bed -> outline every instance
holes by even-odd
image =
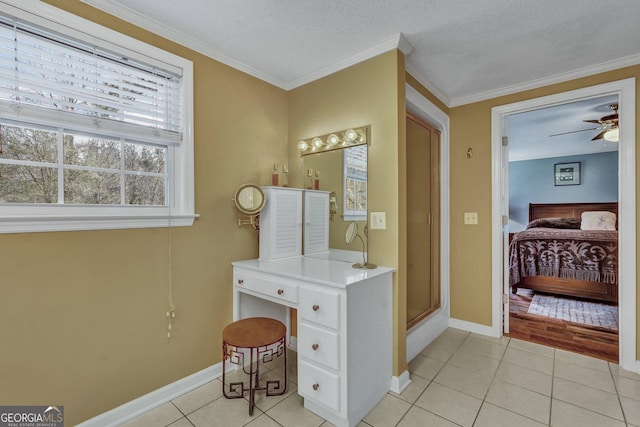
[[[509,247],[509,279],[512,292],[516,293],[518,288],[525,288],[550,293],[611,302],[617,302],[618,294],[618,236],[616,220],[618,212],[618,203],[603,203],[529,204],[529,224],[527,229],[513,235]],[[586,218],[603,215],[615,223],[608,226],[614,230],[580,230],[583,212],[588,212]],[[614,217],[606,212],[614,213]]]

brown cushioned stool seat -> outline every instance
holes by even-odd
[[[228,325],[223,331],[223,371],[222,375],[224,396],[229,399],[242,398],[247,391],[249,395],[249,415],[252,415],[255,404],[255,390],[265,390],[267,396],[283,395],[286,391],[287,379],[286,352],[286,326],[281,322],[272,318],[256,317],[240,319]],[[260,387],[260,364],[270,362],[276,357],[284,356],[284,380],[268,380],[264,385]],[[226,378],[226,363],[239,365],[249,377],[249,387],[247,388],[243,381],[232,382],[227,385]]]

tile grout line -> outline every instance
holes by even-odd
[[[497,377],[497,373],[503,363],[511,363],[503,360],[508,349],[511,348],[514,350],[522,351],[531,354],[543,357],[547,357],[538,353],[527,350],[519,349],[515,347],[511,347],[511,343],[514,338],[508,337],[509,341],[501,358],[498,367],[495,372],[490,385],[485,394],[481,408],[481,410],[485,402],[488,404],[493,405],[506,411],[538,423],[540,422],[528,416],[514,411],[510,409],[490,402],[486,402],[486,398],[491,387],[495,382]],[[519,384],[515,384],[506,382],[504,383],[542,396],[548,397],[545,394],[523,387]],[[480,412],[479,410],[474,423],[474,425]],[[553,368],[551,377],[553,385]],[[550,404],[553,399],[550,394]],[[535,371],[541,374],[548,375],[541,372]],[[551,425],[550,421],[547,426]],[[554,355],[552,359],[556,359]],[[553,349],[555,354],[555,349]],[[550,415],[551,417],[551,410]]]
[[[427,385],[423,391],[422,391],[411,405],[405,414],[401,418],[398,422],[399,424],[408,413],[416,404],[415,404],[431,385],[436,377],[449,362],[453,356],[460,348],[465,341],[471,336],[471,332],[467,332],[465,338],[457,345],[455,349],[447,359],[444,363],[442,367],[434,374],[433,378],[429,379]],[[424,410],[449,422],[456,424],[458,424],[446,418],[418,406],[416,407],[420,409]],[[421,351],[418,355],[422,355]],[[423,357],[428,357],[427,355]]]
[[[612,371],[610,362],[607,363],[608,370],[612,380],[618,401],[622,414],[625,425],[630,425],[628,424],[623,404],[622,403],[620,393],[618,389],[618,385],[615,380],[613,376],[613,372]]]
[[[503,362],[506,353],[511,343],[511,339],[509,336],[509,340],[504,349],[500,358],[500,361],[495,371],[492,376],[491,380],[483,397],[482,402],[479,409],[475,416],[473,421],[472,426],[476,424],[479,415],[481,411],[485,404],[489,391],[494,383],[497,375],[497,373],[501,366]],[[505,409],[507,408],[502,408]]]

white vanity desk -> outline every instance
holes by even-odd
[[[392,268],[381,267],[373,270],[353,269],[350,263],[327,259],[299,256],[272,261],[250,260],[233,262],[233,320],[256,316],[276,318],[287,325],[288,343],[290,336],[290,307],[297,309],[298,392],[303,397],[305,407],[339,427],[353,427],[376,405],[389,389],[392,375]]]

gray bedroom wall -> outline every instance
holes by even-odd
[[[509,232],[515,232],[524,230],[528,221],[528,215],[529,203],[599,202],[618,201],[618,151],[603,153],[521,161],[509,162]],[[581,185],[554,186],[554,164],[559,163],[571,163],[581,162]]]

